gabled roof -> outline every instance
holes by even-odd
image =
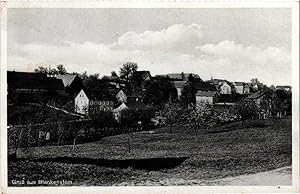
[[[260,92],[257,92],[247,97],[246,99],[257,99],[263,96],[264,96],[264,92],[258,93]]]
[[[184,84],[188,82],[186,81],[173,81],[175,88],[183,88]]]
[[[141,94],[137,91],[135,90],[131,92],[129,96],[128,94],[128,97],[141,97]]]
[[[276,86],[276,89],[291,89],[293,87],[289,86],[285,85],[287,86]]]
[[[55,78],[60,79],[63,81],[64,87],[66,87],[70,86],[75,79],[77,75],[71,74],[67,74],[63,75],[57,75],[57,77]]]
[[[196,96],[202,96],[209,97],[213,97],[217,95],[217,92],[215,91],[198,91],[196,94]]]
[[[244,86],[246,84],[242,82],[234,82],[233,84],[236,86]]]
[[[144,80],[148,77],[151,77],[151,75],[149,71],[137,71],[133,73],[133,79],[138,80]]]
[[[216,87],[214,85],[204,82],[197,82],[199,83],[195,83],[194,86],[196,90],[205,91],[217,91]]]

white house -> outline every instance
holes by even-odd
[[[118,102],[125,103],[127,102],[127,96],[123,90],[120,90],[116,95],[116,100],[117,98]]]
[[[244,92],[244,87],[243,83],[239,82],[234,82],[234,85],[236,93],[241,94],[245,93]]]
[[[230,85],[226,82],[224,82],[220,87],[220,93],[223,94],[232,94],[232,89]]]
[[[248,83],[244,84],[244,89],[243,93],[245,94],[249,94],[250,92],[250,84],[246,84]]]
[[[119,121],[121,116],[121,111],[129,108],[128,107],[123,101],[123,103],[113,110],[112,111],[113,114],[116,121]]]
[[[213,104],[215,101],[216,96],[217,98],[217,91],[198,91],[196,94],[196,104],[203,104],[201,103]]]
[[[89,106],[89,99],[84,91],[85,90],[81,90],[77,95],[75,98],[74,103],[75,101],[75,112],[83,114],[88,114]]]

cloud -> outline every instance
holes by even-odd
[[[160,31],[146,31],[142,33],[133,32],[133,31],[125,33],[119,37],[115,44],[114,44],[116,48],[137,49],[145,50],[156,49],[167,50],[165,49],[181,50],[181,51],[188,48],[192,48],[200,43],[203,37],[203,33],[200,25],[196,24],[187,25],[183,24],[176,24]]]
[[[59,45],[50,45],[41,43],[21,44],[15,44],[8,49],[9,69],[33,71],[32,63],[36,66],[42,64],[47,65],[52,64],[65,64],[66,68],[71,72],[77,72],[100,73],[100,75],[108,74],[113,70],[117,71],[122,64],[128,61],[133,61],[138,63],[140,68],[149,70],[154,74],[159,74],[171,72],[194,72],[199,74],[204,79],[209,79],[211,75],[217,78],[223,78],[235,81],[248,81],[255,76],[267,84],[291,84],[291,55],[288,49],[277,47],[272,47],[262,48],[254,46],[245,46],[232,41],[226,40],[213,44],[203,44],[202,41],[205,37],[200,25],[196,24],[186,25],[180,23],[158,31],[146,31],[141,33],[133,32],[128,32],[123,34],[114,42],[110,44],[98,44],[90,42],[77,43],[73,42],[63,42]]]

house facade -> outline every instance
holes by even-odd
[[[225,82],[221,85],[220,86],[220,93],[222,94],[226,94],[231,95],[232,93],[232,87],[226,82]]]
[[[235,88],[235,92],[238,94],[242,94],[240,95],[244,94],[244,83],[240,82],[234,82],[233,84]]]
[[[217,91],[198,91],[196,94],[196,105],[201,104],[214,104],[216,100],[218,94]]]
[[[114,102],[112,99],[102,99],[96,100],[96,99],[94,100],[90,100],[89,105],[89,112],[94,113],[98,112],[99,111],[112,111],[114,108],[115,103]]]
[[[77,95],[74,100],[75,106],[75,112],[77,113],[84,114],[88,114],[89,112],[89,105],[90,101],[87,95],[84,90],[81,90]]]
[[[116,98],[118,102],[122,103],[126,103],[127,101],[127,96],[125,92],[123,91],[125,90],[121,90],[116,94]]]
[[[250,92],[250,84],[246,83],[245,82],[243,89],[243,94],[249,94]]]

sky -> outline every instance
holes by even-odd
[[[54,67],[59,64],[63,64],[69,72],[82,72],[86,71],[90,74],[98,73],[102,76],[109,75],[112,70],[118,72],[123,63],[130,62],[136,62],[140,70],[149,70],[152,75],[170,73],[192,72],[198,74],[204,80],[215,78],[226,79],[230,81],[249,81],[253,78],[257,78],[262,82],[268,85],[291,85],[292,80],[291,55],[291,10],[276,8],[242,9],[127,9],[96,8],[98,9],[8,9],[8,70],[23,71],[33,71],[36,67],[41,65]]]

